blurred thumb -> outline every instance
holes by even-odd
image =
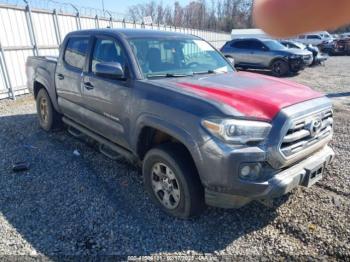
[[[350,0],[267,0],[255,0],[253,14],[255,24],[267,33],[277,37],[286,37],[296,35],[302,33],[322,30],[335,29],[340,26],[350,23]]]

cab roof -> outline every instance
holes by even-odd
[[[100,29],[82,30],[76,31],[69,34],[75,35],[84,34],[92,34],[92,35],[100,33],[115,34],[125,38],[136,38],[141,37],[139,38],[156,37],[178,37],[192,39],[198,39],[198,37],[193,35],[186,34],[177,32],[173,32],[157,30],[143,29],[110,29],[106,28],[108,29]]]

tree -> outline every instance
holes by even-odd
[[[163,24],[180,27],[187,27],[201,29],[217,30],[230,32],[234,28],[250,28],[252,25],[252,10],[253,0],[210,0],[210,6],[208,5],[207,0],[195,0],[184,6],[176,1],[173,6],[168,5],[164,7],[163,2],[150,1],[148,3],[131,6],[128,10],[128,17],[135,21],[142,21],[144,17],[151,16],[155,23]]]

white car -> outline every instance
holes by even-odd
[[[318,46],[326,42],[327,40],[324,39],[321,35],[315,34],[308,34],[306,35],[301,35],[295,40],[297,41],[307,45],[310,44],[317,46]]]
[[[327,31],[323,31],[323,32],[310,33],[308,34],[300,35],[298,38],[294,39],[294,40],[302,43],[307,45],[311,44],[315,46],[331,44],[334,40],[334,39]]]

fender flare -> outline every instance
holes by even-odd
[[[156,129],[168,134],[176,139],[184,145],[189,151],[198,170],[198,165],[202,160],[201,151],[200,153],[199,147],[192,135],[185,130],[165,120],[161,119],[155,115],[146,115],[142,115],[137,118],[134,131],[132,135],[132,141],[134,141],[132,147],[137,154],[137,148],[142,129],[148,127]]]
[[[37,82],[41,84],[45,89],[49,95],[52,104],[54,108],[57,112],[60,112],[59,108],[58,103],[57,95],[55,87],[55,81],[46,70],[42,68],[38,68],[35,74],[33,81],[33,91],[34,89],[34,83]]]

